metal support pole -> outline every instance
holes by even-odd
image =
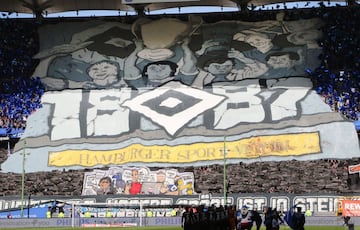
[[[30,210],[31,196],[31,192],[30,192],[28,197],[27,212],[27,218],[30,218]]]
[[[226,146],[226,136],[224,136],[224,141],[223,154],[224,158],[223,167],[223,183],[224,199],[224,206],[226,205],[227,201],[227,186],[226,186],[227,184],[226,179],[227,181],[226,168],[226,157],[227,153]]]
[[[143,205],[141,199],[140,202],[140,212],[139,210],[140,223],[139,224],[141,228],[143,225],[143,220],[142,216],[143,210]]]
[[[24,139],[23,153],[22,164],[22,173],[21,190],[21,218],[23,218],[24,214],[24,197],[25,181],[25,169],[26,153],[26,140]]]
[[[75,225],[75,203],[72,203],[71,206],[72,206],[71,211],[71,225],[74,229]],[[80,223],[80,216],[79,218],[79,225]]]

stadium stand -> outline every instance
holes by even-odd
[[[358,11],[349,9],[344,9],[342,13],[328,12],[323,14],[323,17],[327,23],[324,27],[323,31],[325,36],[323,40],[319,42],[323,49],[323,54],[319,57],[323,63],[314,71],[308,70],[318,94],[322,95],[326,103],[335,111],[340,113],[350,120],[357,121],[360,119],[360,107],[359,103],[360,93],[360,76],[359,69],[360,65],[359,42],[359,26],[357,22],[360,16]],[[349,12],[346,17],[343,15]]]
[[[324,50],[320,57],[322,64],[316,70],[307,69],[309,75],[312,79],[317,92],[321,95],[329,106],[351,120],[356,121],[360,120],[359,105],[360,73],[360,45],[360,12],[358,7],[352,8],[319,8],[306,11],[298,10],[288,10],[285,17],[289,19],[307,18],[311,14],[317,14],[324,18],[327,23],[324,30],[326,37],[319,43]],[[359,159],[338,160],[326,159],[302,162],[298,161],[268,162],[260,162],[245,164],[228,165],[229,172],[228,189],[229,193],[264,192],[299,193],[333,193],[338,194],[359,191],[360,187],[358,175],[349,175],[347,166],[359,164]],[[1,82],[0,135],[9,136],[19,133],[21,129],[26,128],[26,117],[32,112],[41,106],[41,96],[44,90],[38,79],[29,79],[36,63],[31,57],[36,53],[38,48],[36,30],[36,23],[29,27],[27,22],[8,20],[0,20],[0,34],[6,35],[0,44],[0,58]],[[32,190],[33,195],[81,195],[81,190],[84,170],[70,170],[68,171],[56,171],[44,173],[28,173],[25,188]],[[199,193],[221,193],[223,188],[218,182],[222,180],[222,166],[213,165],[205,167],[191,167],[178,169],[186,171],[193,171],[195,175],[195,190]],[[0,196],[20,195],[21,175],[15,173],[0,177]],[[253,15],[230,14],[220,14],[221,17],[237,19],[254,18]],[[2,141],[2,145],[0,158],[2,162],[6,159],[8,154],[7,141]],[[255,12],[262,20],[275,17],[275,12]],[[205,19],[209,22],[218,16],[211,15]],[[257,178],[251,181],[247,178]],[[24,47],[19,47],[20,43]]]
[[[32,112],[41,107],[40,99],[44,89],[39,79],[35,79],[30,77],[37,63],[32,57],[38,50],[37,28],[35,22],[19,22],[15,20],[1,20],[0,32],[2,35],[0,47],[0,123],[0,137],[18,138],[23,132],[26,125],[26,119]]]

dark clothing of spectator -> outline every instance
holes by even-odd
[[[252,213],[252,217],[254,222],[255,222],[256,226],[256,229],[259,230],[260,230],[261,225],[262,223],[262,219],[258,211],[256,210],[255,209]]]
[[[293,227],[294,227],[293,230],[304,230],[305,220],[305,216],[301,211],[301,209],[298,209],[297,212],[295,212],[292,219]]]

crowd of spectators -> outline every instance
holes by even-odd
[[[34,111],[41,106],[41,96],[44,92],[44,88],[41,83],[40,79],[30,77],[36,65],[36,61],[31,57],[38,52],[39,45],[37,37],[37,27],[35,22],[27,22],[15,20],[0,20],[0,32],[1,36],[0,47],[0,136],[7,136],[16,138],[20,136],[23,132],[26,126],[27,117]]]
[[[319,57],[321,61],[321,65],[314,70],[306,70],[312,78],[317,93],[321,95],[326,103],[335,111],[339,112],[345,117],[355,122],[360,121],[360,105],[359,103],[360,95],[360,14],[359,7],[352,7],[344,8],[340,11],[335,9],[328,10],[321,15],[326,23],[323,29],[324,38],[318,43],[322,48],[322,53]]]
[[[27,118],[32,112],[41,107],[41,96],[44,91],[41,82],[39,78],[29,78],[17,77],[11,81],[2,83],[1,87],[3,91],[0,95],[0,135],[13,137],[18,138],[24,130],[26,126],[26,122]]]

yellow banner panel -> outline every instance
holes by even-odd
[[[121,149],[105,151],[85,150],[69,150],[57,152],[50,152],[48,162],[48,166],[57,166],[61,167],[78,165],[86,167],[101,165],[119,165],[133,162],[154,163],[187,163],[205,161],[219,160],[224,159],[223,150],[227,150],[226,159],[233,159],[256,158],[271,156],[295,156],[307,154],[320,153],[320,140],[318,132],[311,133],[289,134],[265,136],[258,136],[239,140],[222,142],[200,143],[185,145],[167,146],[169,145],[157,145],[147,146],[139,144],[134,144]]]

